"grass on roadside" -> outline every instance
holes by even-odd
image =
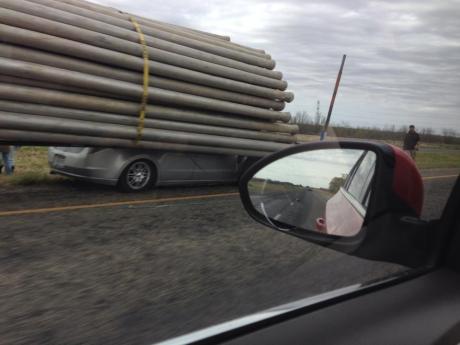
[[[47,147],[23,147],[16,150],[15,157],[15,172],[13,176],[5,176],[4,173],[0,175],[0,186],[13,185],[21,185],[50,184],[59,182],[66,178],[58,176],[50,175],[47,157]],[[429,144],[429,148],[436,150],[425,152],[423,145],[417,155],[417,166],[421,169],[444,168],[460,168],[460,150],[456,150],[451,147],[447,150],[441,143],[438,147],[434,144]],[[317,136],[311,136],[301,135],[301,141],[309,141],[318,140]]]
[[[428,152],[418,151],[416,158],[416,163],[419,169],[445,168],[460,168],[460,152],[447,151],[449,152]]]
[[[448,168],[460,168],[460,146],[440,143],[421,143],[420,149],[417,153],[416,163],[419,169]],[[299,142],[310,142],[319,140],[319,136],[299,134],[298,137]],[[402,147],[402,141],[385,141],[386,143],[400,147]],[[328,140],[336,140],[341,138],[329,137]]]
[[[48,171],[48,173],[39,172],[35,172],[29,171],[30,172],[18,173],[5,180],[5,184],[26,186],[30,185],[49,184],[58,182],[63,180],[62,177],[50,175]],[[2,181],[0,178],[0,186],[2,185]]]
[[[3,174],[0,175],[0,186],[11,185],[25,185],[44,184],[55,183],[63,180],[63,178],[58,176],[50,175],[47,157],[47,147],[22,147],[15,150],[15,173],[11,176],[6,176],[3,168]]]

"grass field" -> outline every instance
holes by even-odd
[[[419,169],[449,168],[460,168],[460,145],[452,145],[440,143],[420,143],[420,150],[417,152],[416,163]],[[298,135],[299,141],[302,142],[309,142],[318,140],[318,136],[308,135]],[[386,143],[400,147],[402,147],[402,141],[385,141]],[[336,140],[341,138],[334,137],[330,137],[329,140]]]
[[[15,155],[15,173],[11,176],[6,176],[3,168],[2,175],[0,177],[0,185],[20,185],[41,184],[54,183],[63,179],[62,177],[54,176],[49,174],[49,168],[47,158],[47,147],[23,147],[16,150]]]
[[[450,151],[446,152],[439,151],[441,152],[424,152],[422,148],[417,154],[416,160],[417,166],[421,169],[446,168],[460,168],[460,150],[457,152]]]
[[[49,174],[49,168],[47,158],[47,147],[22,147],[16,151],[15,158],[15,174],[11,176],[0,175],[0,186],[13,185],[47,184],[62,181],[63,177],[55,176]],[[422,144],[420,150],[417,155],[417,166],[421,169],[444,168],[460,168],[460,146],[437,144]],[[300,141],[305,142],[317,140],[317,136],[312,136],[300,135]],[[394,142],[390,143],[398,146],[402,143]]]

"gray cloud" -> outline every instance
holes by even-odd
[[[460,133],[460,72],[459,68],[460,56],[460,2],[456,0],[430,1],[405,0],[391,1],[332,0],[328,1],[224,0],[206,2],[195,0],[172,0],[160,2],[143,0],[132,1],[122,0],[98,0],[97,2],[130,12],[160,20],[220,34],[230,35],[235,42],[266,50],[277,60],[277,68],[283,72],[290,85],[290,89],[296,93],[296,100],[287,107],[290,111],[306,110],[311,113],[315,112],[316,101],[321,100],[322,111],[326,112],[342,54],[346,53],[348,57],[333,117],[336,122],[345,121],[354,125],[406,125],[410,122],[418,127],[454,128]]]

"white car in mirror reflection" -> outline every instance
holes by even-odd
[[[370,151],[365,151],[353,167],[340,188],[326,203],[325,212],[325,216],[316,219],[316,230],[333,235],[348,236],[354,236],[360,231],[364,220],[371,193],[371,185],[375,171],[376,159],[376,154]]]

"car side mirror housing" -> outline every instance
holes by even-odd
[[[261,159],[247,170],[240,180],[240,195],[245,209],[254,220],[271,228],[323,246],[364,258],[394,262],[409,266],[416,266],[425,258],[429,241],[429,234],[426,223],[420,220],[424,194],[421,176],[411,158],[399,148],[381,143],[357,141],[330,141],[296,145]]]

